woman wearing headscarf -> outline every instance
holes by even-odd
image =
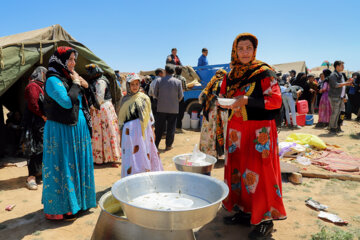
[[[43,110],[39,104],[40,100],[39,101],[40,95],[44,96],[44,92],[43,87],[46,76],[47,69],[41,66],[38,66],[31,75],[29,83],[26,87],[24,93],[27,106],[24,114],[25,122],[25,131],[27,131],[32,138],[31,140],[33,144],[32,145],[33,147],[28,162],[28,170],[29,174],[26,183],[27,188],[31,190],[37,190],[38,187],[37,184],[41,179],[41,173],[43,153],[43,134],[44,126],[46,119]]]
[[[44,107],[47,119],[44,131],[43,177],[43,190],[42,201],[46,218],[52,220],[71,219],[75,219],[77,213],[81,210],[86,210],[96,206],[96,202],[94,178],[93,159],[91,141],[91,119],[83,88],[88,88],[87,82],[79,76],[75,69],[76,60],[78,55],[77,51],[73,48],[61,46],[57,48],[54,54],[50,57],[45,85],[45,100]]]
[[[270,235],[273,229],[273,220],[286,219],[286,214],[282,198],[281,176],[277,140],[277,130],[274,118],[279,112],[282,102],[281,93],[273,69],[267,64],[256,59],[256,53],[258,42],[257,38],[249,33],[242,33],[235,38],[232,49],[231,60],[233,68],[223,81],[221,89],[221,93],[224,97],[237,99],[234,104],[222,107],[231,109],[227,128],[225,174],[224,178],[230,189],[229,196],[222,202],[227,210],[237,212],[234,216],[224,218],[225,224],[238,224],[255,225],[254,229],[249,233],[249,238],[253,239],[264,238]]]
[[[203,118],[202,122],[200,140],[200,145],[199,147],[200,151],[215,157],[218,157],[224,155],[224,124],[223,120],[226,116],[226,112],[221,110],[216,104],[217,97],[219,96],[222,81],[227,73],[224,69],[219,69],[215,74],[202,92],[199,97],[200,102],[202,105]]]
[[[311,108],[312,92],[313,91],[310,87],[309,83],[308,83],[306,74],[304,72],[300,72],[297,76],[295,80],[292,84],[293,86],[295,85],[300,87],[304,90],[303,91],[298,100],[305,100],[308,102],[308,106],[309,110]]]
[[[95,105],[91,106],[92,128],[92,140],[93,156],[95,164],[100,164],[109,162],[120,163],[121,152],[120,145],[120,134],[116,112],[111,101],[110,83],[108,79],[104,76],[103,71],[100,67],[94,64],[90,64],[85,66],[88,75],[89,87],[95,94],[97,103],[100,105],[97,109]]]
[[[331,105],[328,96],[328,92],[330,87],[329,84],[329,77],[331,73],[332,72],[328,69],[324,69],[323,71],[324,79],[322,84],[322,88],[318,91],[322,94],[320,100],[319,107],[318,116],[319,114],[318,122],[316,125],[317,128],[320,128],[327,127],[329,124],[331,113]]]
[[[121,104],[119,116],[119,124],[122,130],[121,142],[122,154],[122,166],[121,177],[125,177],[137,173],[153,171],[162,171],[163,167],[155,143],[154,134],[151,126],[154,124],[154,118],[152,114],[150,98],[145,94],[140,91],[140,78],[136,73],[132,73],[127,76],[126,84],[127,94],[123,98]]]

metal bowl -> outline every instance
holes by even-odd
[[[182,172],[149,172],[137,174],[123,178],[115,183],[112,187],[112,195],[121,202],[122,208],[126,215],[129,221],[146,228],[161,230],[183,230],[196,228],[204,225],[213,220],[216,215],[222,200],[227,197],[229,190],[226,184],[221,181],[211,177],[199,174]],[[153,193],[181,193],[205,200],[208,203],[199,207],[182,210],[157,210],[140,207],[130,203],[134,199],[143,195]]]
[[[101,213],[100,214],[92,235],[91,240],[102,240],[106,239],[119,240],[132,240],[136,239],[159,240],[166,240],[170,239],[175,240],[195,240],[194,235],[192,231],[161,231],[152,229],[144,228],[133,223],[129,221],[122,211],[120,202],[114,198],[110,191],[102,196],[99,201],[99,205],[101,209]]]
[[[217,161],[218,160],[214,157],[206,154],[206,156],[205,161],[209,163],[209,165],[203,166],[191,166],[185,165],[186,160],[183,159],[190,159],[192,154],[193,153],[186,153],[188,154],[183,154],[173,157],[173,161],[178,171],[189,172],[205,174],[209,174],[212,170],[214,166]]]

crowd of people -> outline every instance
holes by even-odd
[[[341,126],[344,119],[351,120],[351,114],[357,114],[356,121],[360,121],[360,84],[359,73],[354,72],[349,80],[343,72],[344,68],[344,62],[340,61],[335,61],[333,65],[334,69],[333,73],[330,69],[324,69],[317,79],[312,73],[308,74],[301,72],[296,75],[296,71],[292,70],[287,74],[277,74],[277,79],[281,89],[283,103],[281,121],[281,126],[286,126],[292,129],[301,129],[296,120],[296,103],[301,100],[306,100],[308,107],[308,114],[314,114],[317,110],[319,117],[315,128],[328,128],[330,134],[336,134],[342,131]]]
[[[165,69],[157,68],[154,76],[142,79],[137,73],[130,73],[122,83],[119,71],[115,72],[119,86],[124,90],[119,109],[113,107],[109,81],[100,67],[95,64],[80,66],[86,69],[87,75],[82,77],[75,70],[78,53],[74,48],[61,46],[57,48],[49,60],[48,69],[40,66],[35,69],[25,90],[26,108],[24,115],[24,129],[29,158],[26,185],[30,190],[37,190],[39,182],[43,182],[42,201],[46,218],[52,220],[73,220],[80,213],[96,206],[94,171],[94,164],[110,163],[116,167],[121,163],[121,176],[125,177],[137,173],[163,170],[158,147],[165,131],[165,151],[172,150],[176,132],[182,132],[182,119],[185,111],[184,92],[190,88],[182,74],[182,63],[174,47],[166,60]],[[224,218],[225,224],[256,225],[248,236],[254,239],[266,237],[273,231],[273,220],[287,219],[282,197],[281,175],[277,142],[277,128],[276,117],[280,116],[282,127],[286,125],[292,129],[300,129],[296,115],[296,101],[307,100],[310,115],[318,110],[319,120],[315,127],[323,128],[328,127],[331,134],[340,132],[343,118],[349,119],[354,112],[360,121],[360,76],[357,72],[349,79],[342,73],[345,63],[335,60],[333,72],[326,68],[318,78],[304,72],[275,73],[271,66],[256,59],[258,40],[253,34],[243,33],[236,37],[232,46],[230,72],[219,69],[199,96],[204,118],[202,123],[199,150],[217,158],[225,158],[224,180],[231,191],[223,203],[225,208],[235,215]],[[197,66],[208,66],[208,50],[204,47]],[[219,105],[218,97],[236,99],[232,105]]]
[[[172,49],[172,54],[167,57],[165,69],[156,69],[154,79],[149,76],[142,78],[134,73],[128,74],[124,85],[120,79],[119,71],[115,72],[119,86],[125,90],[118,108],[113,106],[110,88],[110,83],[103,70],[97,64],[89,64],[85,66],[86,76],[80,76],[75,70],[78,52],[70,47],[61,46],[57,48],[54,54],[50,57],[48,67],[38,66],[31,75],[28,84],[25,89],[26,108],[22,119],[20,114],[9,113],[7,124],[17,133],[15,142],[21,142],[23,155],[28,158],[28,177],[26,181],[26,187],[31,190],[38,190],[38,184],[42,182],[43,186],[42,203],[44,207],[45,217],[50,220],[75,220],[78,214],[96,206],[94,175],[94,164],[103,164],[110,163],[115,167],[121,164],[121,176],[125,177],[137,173],[152,171],[162,171],[163,167],[160,159],[159,146],[164,131],[166,131],[166,146],[165,151],[172,148],[176,128],[181,132],[181,122],[185,109],[183,97],[183,91],[188,89],[185,78],[181,76],[182,70],[182,65],[176,49]],[[206,56],[208,52],[203,49],[202,64],[207,64]]]

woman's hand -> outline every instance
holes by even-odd
[[[80,82],[80,77],[78,73],[74,71],[73,70],[70,74],[70,76],[74,84],[78,84],[78,85],[82,84]]]
[[[241,96],[239,97],[238,97],[236,101],[231,105],[221,105],[219,104],[217,105],[225,109],[238,109],[246,105],[247,105],[248,101],[248,97],[246,96]]]
[[[79,77],[80,81],[80,85],[85,88],[88,88],[89,86],[86,80],[84,80],[80,75]]]

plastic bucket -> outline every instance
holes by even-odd
[[[196,111],[192,111],[191,115],[191,119],[197,119],[198,117],[198,112]]]
[[[201,120],[198,119],[191,119],[190,122],[191,128],[194,129],[198,129],[199,125],[199,121]]]
[[[306,125],[313,125],[314,119],[312,114],[307,114],[306,117]]]
[[[189,129],[190,127],[190,115],[188,113],[184,113],[184,116],[182,120],[182,128],[185,129]]]

